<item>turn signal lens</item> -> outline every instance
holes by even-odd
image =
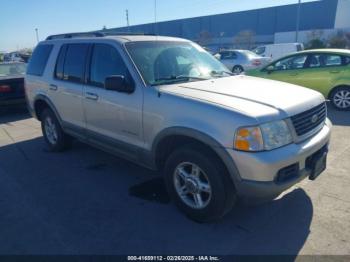
[[[239,129],[238,129],[235,136],[234,147],[235,149],[245,151],[259,151],[263,150],[263,141],[261,131],[259,127],[244,127]]]

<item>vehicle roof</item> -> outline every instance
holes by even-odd
[[[320,53],[324,53],[341,54],[346,54],[350,55],[350,50],[346,49],[336,49],[329,48],[325,49],[314,49],[306,50],[298,52],[299,54],[302,53],[316,53],[314,52]]]
[[[253,52],[251,50],[239,49],[225,49],[220,51],[221,52],[226,52],[224,51],[235,52],[248,52],[246,51]]]
[[[26,64],[24,62],[14,61],[11,61],[7,62],[1,62],[0,65],[5,65],[20,64]]]
[[[166,41],[189,42],[189,40],[184,39],[180,38],[164,36],[150,35],[107,35],[109,36],[95,37],[85,37],[85,36],[69,38],[61,38],[49,40],[42,41],[42,43],[49,43],[68,42],[72,41],[72,42],[81,40],[90,41],[96,41],[109,39],[110,40],[114,40],[120,43],[133,42],[154,41]]]

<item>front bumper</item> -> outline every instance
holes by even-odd
[[[325,125],[317,134],[298,144],[292,144],[270,151],[253,153],[229,150],[230,155],[234,161],[238,170],[240,177],[236,183],[238,195],[245,198],[273,198],[310,175],[311,171],[306,166],[306,162],[308,158],[323,148],[327,147],[330,139],[332,125],[328,118]],[[277,177],[280,171],[281,170],[292,165],[297,165],[299,170],[296,175],[284,182],[277,181]]]

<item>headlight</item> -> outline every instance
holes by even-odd
[[[293,139],[287,124],[284,120],[281,120],[268,123],[253,127],[243,127],[238,129],[235,136],[234,147],[235,149],[245,151],[255,151],[270,150],[281,147],[288,144],[292,143]]]

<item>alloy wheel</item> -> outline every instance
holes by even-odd
[[[195,209],[202,209],[206,207],[210,202],[212,196],[212,192],[210,183],[208,177],[205,173],[200,167],[193,163],[187,162],[179,164],[175,169],[174,176],[174,183],[176,191],[181,200],[188,206]]]

